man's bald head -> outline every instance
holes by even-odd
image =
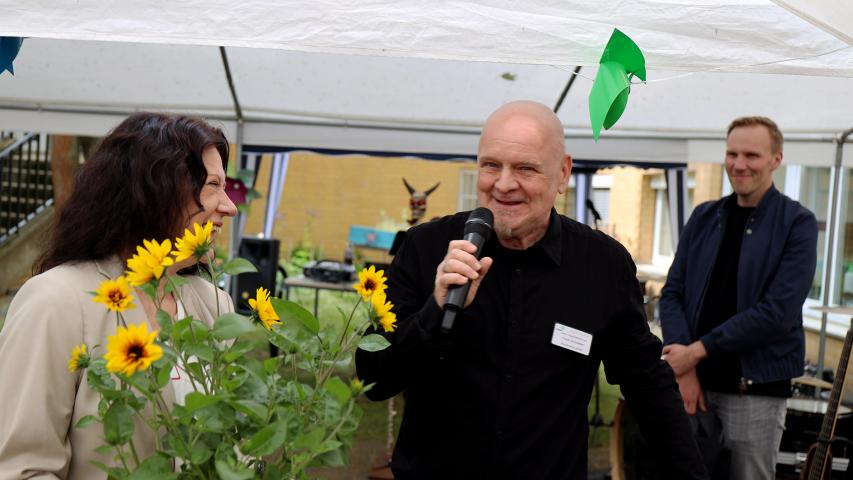
[[[520,101],[506,104],[493,113],[487,120],[481,135],[478,151],[478,205],[489,208],[495,216],[495,230],[502,245],[510,248],[525,249],[532,245],[542,237],[547,229],[551,212],[556,195],[566,190],[571,169],[571,157],[565,153],[562,124],[553,112],[544,105],[528,101]]]
[[[562,157],[565,152],[564,131],[562,123],[553,111],[541,103],[526,100],[507,103],[495,110],[488,118],[484,126],[480,141],[481,143],[489,137],[490,131],[497,125],[502,125],[507,122],[520,121],[533,121],[542,135],[542,144],[547,147],[550,153],[554,153]]]

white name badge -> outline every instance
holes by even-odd
[[[592,342],[593,335],[555,322],[555,326],[552,338],[551,343],[557,346],[588,356]]]

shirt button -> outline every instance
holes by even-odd
[[[499,430],[496,431],[496,437],[499,439],[503,438],[503,431],[499,429]]]
[[[522,269],[516,268],[514,271],[515,275],[520,275],[522,271],[520,270]]]
[[[751,235],[752,234],[752,230],[751,229],[747,229],[746,232],[747,235]]]
[[[504,378],[505,382],[510,383],[512,382],[513,378],[514,377],[510,374],[508,374],[504,376]]]
[[[518,322],[516,320],[512,320],[510,323],[510,326],[514,328],[518,326]]]

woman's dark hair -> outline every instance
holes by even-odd
[[[154,113],[136,113],[126,119],[104,138],[78,172],[71,195],[55,219],[47,248],[35,264],[34,271],[39,274],[62,263],[102,259],[116,254],[123,258],[129,257],[144,239],[172,239],[180,234],[189,215],[185,207],[192,198],[201,209],[200,193],[207,179],[207,171],[202,159],[202,152],[209,146],[214,146],[221,156],[224,169],[228,159],[228,143],[222,131],[195,117]]]

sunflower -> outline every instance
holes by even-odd
[[[70,360],[68,362],[68,369],[70,372],[74,372],[80,369],[86,368],[89,364],[90,358],[86,351],[86,344],[79,344],[73,348]]]
[[[362,296],[365,301],[369,301],[374,293],[379,292],[383,292],[388,287],[385,285],[386,279],[383,270],[376,271],[374,266],[370,266],[369,268],[362,269],[359,273],[359,282],[353,285],[353,288]]]
[[[272,326],[275,324],[281,323],[278,315],[275,311],[270,300],[270,293],[264,287],[259,287],[256,292],[256,299],[249,299],[249,304],[254,314],[267,330],[271,330]]]
[[[180,262],[191,257],[200,258],[210,250],[211,244],[211,234],[213,226],[213,222],[209,221],[203,227],[196,223],[193,224],[193,232],[186,228],[182,238],[176,239],[175,245],[175,249],[172,253],[175,257],[175,262]]]
[[[134,298],[131,291],[127,278],[123,276],[119,276],[116,280],[106,280],[100,284],[92,301],[106,305],[109,310],[119,312],[135,308],[135,305],[131,302]]]
[[[155,279],[160,279],[166,267],[170,266],[174,263],[173,259],[169,256],[172,246],[170,240],[167,239],[160,243],[155,240],[143,240],[143,246],[137,246],[137,253],[131,258],[127,260],[128,274],[128,279],[131,285],[136,286],[141,286]]]
[[[383,328],[385,332],[393,332],[396,328],[396,314],[392,312],[393,304],[386,301],[386,297],[385,293],[380,291],[371,297],[371,304],[375,314],[376,318]]]
[[[149,332],[145,323],[138,325],[130,324],[127,328],[117,327],[116,335],[108,337],[107,353],[104,357],[107,361],[106,370],[115,373],[122,373],[129,376],[146,369],[155,361],[163,356],[163,349],[154,343],[158,331]]]

